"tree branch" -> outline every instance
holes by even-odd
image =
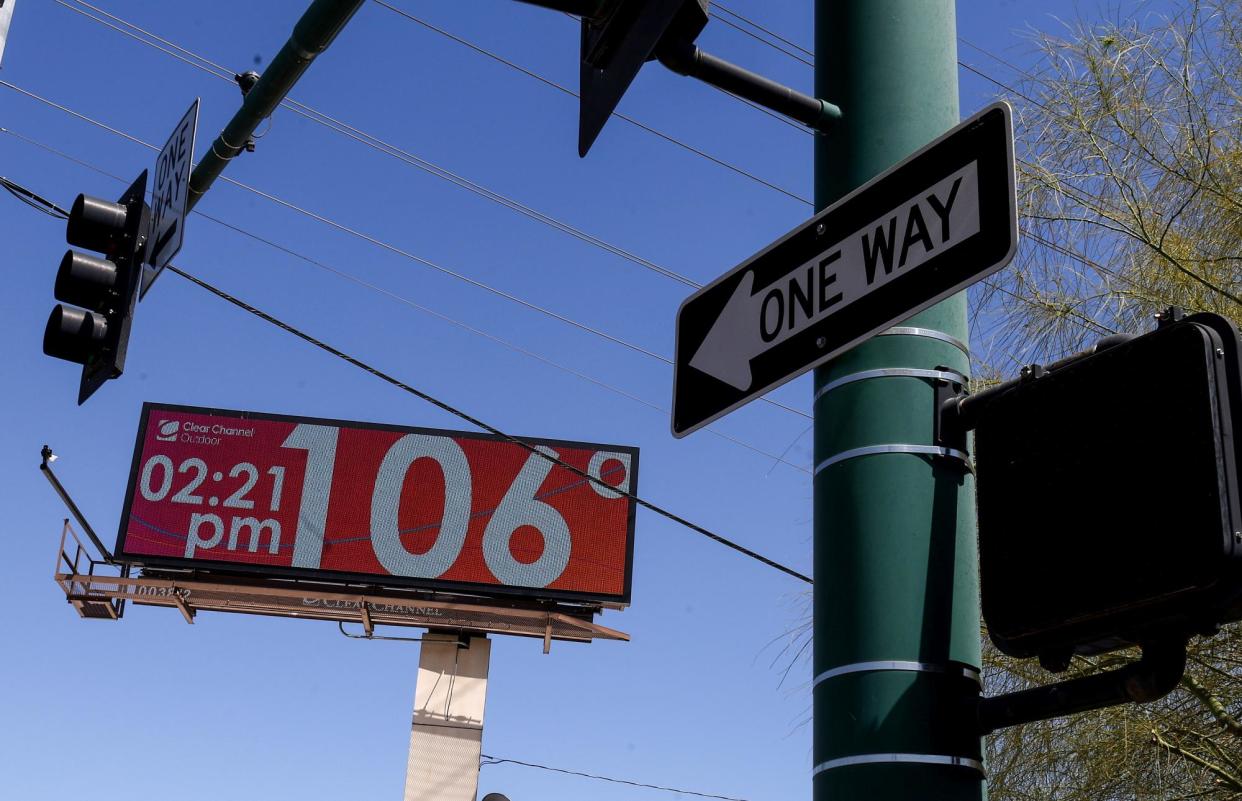
[[[1168,740],[1163,737],[1157,728],[1151,728],[1152,736],[1152,743],[1172,754],[1199,766],[1213,774],[1224,784],[1236,792],[1242,792],[1242,780],[1220,767]]]
[[[1203,704],[1226,732],[1235,737],[1242,738],[1242,724],[1226,708],[1223,703],[1196,679],[1187,672],[1183,677],[1181,683],[1186,690]]]

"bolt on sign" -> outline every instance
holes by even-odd
[[[129,564],[404,587],[561,600],[629,604],[636,504],[625,494],[637,490],[638,449],[634,447],[524,438],[539,454],[493,435],[159,404],[144,404],[116,549],[119,559]],[[544,454],[568,463],[594,481],[551,461]]]

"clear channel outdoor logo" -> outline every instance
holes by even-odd
[[[189,444],[220,445],[223,437],[236,437],[253,438],[256,430],[254,427],[246,428],[232,426],[221,423],[198,423],[191,420],[187,421],[169,420],[158,421],[155,439],[161,442],[177,442]]]

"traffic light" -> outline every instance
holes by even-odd
[[[1019,657],[1038,657],[1048,669],[1063,670],[1073,653],[1097,653],[1136,644],[1177,641],[1242,618],[1242,532],[1235,419],[1242,407],[1238,332],[1227,319],[1210,313],[1185,317],[1170,312],[1157,330],[1039,369],[1028,369],[1022,378],[959,402],[965,426],[975,432],[982,610],[992,640],[1002,652]]]
[[[68,216],[66,237],[69,244],[103,253],[102,258],[69,250],[62,259],[55,281],[54,297],[65,302],[54,307],[45,329],[43,346],[44,354],[83,365],[78,401],[79,406],[106,381],[122,374],[149,232],[151,210],[144,200],[148,173],[144,170],[116,203],[80,194],[76,199]]]

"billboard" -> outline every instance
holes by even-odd
[[[484,594],[521,595],[544,599],[629,603],[636,505],[626,494],[637,490],[638,450],[633,447],[523,438],[525,442],[605,483],[605,487],[501,437],[483,434],[148,403],[144,404],[115,554],[124,562],[143,566],[185,568]]]

